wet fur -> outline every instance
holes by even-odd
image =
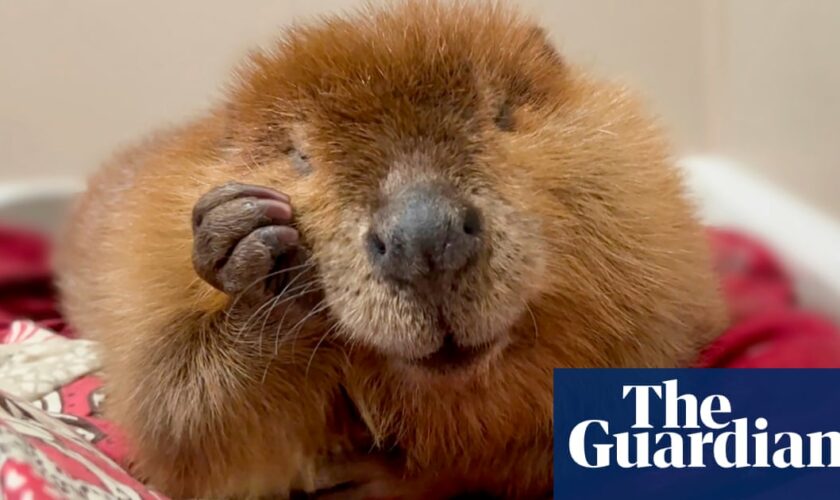
[[[173,496],[266,494],[315,485],[317,471],[334,452],[356,447],[343,425],[342,387],[346,388],[376,445],[404,451],[408,477],[435,477],[442,486],[456,482],[514,497],[528,497],[551,490],[551,368],[609,366],[665,367],[687,365],[724,324],[704,240],[659,130],[628,91],[591,78],[562,59],[535,24],[496,4],[451,5],[435,2],[408,2],[289,29],[274,49],[250,56],[222,105],[185,127],[165,131],[115,157],[94,176],[74,212],[58,261],[65,308],[79,331],[103,344],[109,413],[127,432],[136,449],[137,470]],[[398,361],[435,350],[432,307],[406,299],[373,277],[359,241],[381,197],[412,179],[445,180],[467,195],[484,213],[491,248],[437,306],[466,345],[500,341],[500,347],[474,367],[446,376],[429,374]],[[260,316],[257,323],[231,313],[231,299],[196,277],[191,262],[190,212],[201,195],[231,180],[272,187],[292,196],[302,237],[318,272],[314,282],[325,300],[323,309],[303,320],[312,308],[291,300],[282,315]],[[302,166],[290,153],[304,150],[311,164]]]

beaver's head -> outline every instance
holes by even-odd
[[[329,310],[338,323],[337,332],[351,343],[369,346],[398,364],[432,372],[467,366],[483,366],[519,338],[535,335],[529,304],[547,294],[558,294],[594,283],[617,270],[604,261],[589,269],[586,256],[591,219],[619,234],[619,245],[605,250],[621,262],[621,232],[632,233],[644,212],[622,214],[621,199],[636,189],[607,171],[633,171],[641,158],[661,160],[646,123],[629,123],[622,95],[577,81],[539,27],[501,8],[484,6],[446,6],[432,2],[408,2],[397,7],[348,17],[334,17],[291,29],[273,50],[253,56],[233,94],[230,110],[234,151],[278,189],[291,194],[303,238],[311,248]],[[649,185],[651,196],[670,196],[654,180]]]

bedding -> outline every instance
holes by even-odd
[[[31,321],[15,321],[0,338],[0,390],[30,401],[38,398],[80,377],[100,369],[94,342],[87,340],[65,338],[37,325]]]
[[[115,426],[100,415],[104,398],[94,344],[77,338],[58,312],[49,266],[49,246],[43,237],[29,231],[0,227],[0,498],[43,500],[63,498],[164,498],[130,476],[127,443]],[[695,364],[700,367],[840,367],[840,330],[826,319],[799,306],[790,279],[771,252],[745,234],[713,228],[708,234],[733,325],[705,350]]]
[[[702,353],[696,364],[701,367],[756,368],[840,368],[840,329],[821,314],[809,310],[798,302],[793,283],[773,253],[759,242],[743,233],[720,229],[710,229],[709,236],[714,260],[729,310],[731,321],[730,327]]]
[[[107,499],[111,498],[130,499],[151,499],[163,497],[148,489],[132,477],[119,465],[91,444],[105,435],[100,428],[93,431],[86,425],[79,425],[84,419],[76,419],[70,414],[66,414],[42,411],[33,405],[0,392],[0,497],[8,499],[33,500],[49,500],[66,498]]]

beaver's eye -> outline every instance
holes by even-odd
[[[495,125],[502,131],[512,131],[514,127],[514,120],[512,107],[508,101],[503,102],[498,110],[494,120]]]
[[[308,156],[300,151],[296,148],[292,148],[287,153],[290,160],[294,168],[300,173],[304,175],[311,173],[312,167]]]

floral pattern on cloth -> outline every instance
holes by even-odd
[[[17,400],[11,396],[0,392],[0,498],[27,500],[90,499],[163,499],[160,495],[150,490],[133,478],[123,469],[61,420],[24,401]]]
[[[24,400],[32,401],[84,375],[94,372],[101,367],[94,342],[87,340],[66,338],[27,320],[14,322],[0,337],[0,390]]]
[[[110,421],[102,418],[101,413],[104,398],[101,379],[95,375],[89,375],[80,378],[49,393],[40,399],[33,402],[35,406],[54,418],[62,422],[77,433],[83,439],[93,445],[100,451],[123,467],[128,467],[127,452],[128,450],[123,436],[119,429]]]

